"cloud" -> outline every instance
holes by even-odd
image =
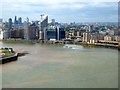
[[[3,18],[7,20],[10,17],[14,18],[15,15],[20,16],[24,18],[29,17],[33,20],[39,20],[40,14],[44,14],[42,13],[49,15],[49,19],[54,18],[61,22],[69,21],[80,21],[84,20],[85,21],[89,20],[94,21],[98,19],[100,22],[100,18],[98,17],[103,17],[105,22],[105,20],[108,21],[111,16],[115,16],[117,12],[118,5],[117,4],[118,0],[111,0],[104,2],[104,0],[90,0],[92,1],[86,0],[53,0],[28,0],[30,1],[22,0],[2,0],[2,5],[3,13],[2,11]],[[111,21],[115,21],[117,19],[112,18]],[[102,19],[101,20],[102,22]]]

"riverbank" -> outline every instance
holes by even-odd
[[[31,40],[27,40],[15,39],[9,39],[7,40],[0,40],[0,42],[13,43],[33,43],[33,41]]]
[[[108,48],[112,48],[120,50],[120,46],[118,45],[109,44],[95,43],[94,44],[81,42],[73,41],[74,40],[66,41],[52,41],[38,40],[28,40],[14,39],[11,39],[7,40],[0,40],[0,42],[11,43],[28,43],[29,45],[29,43],[33,44],[37,43],[44,44],[50,44],[59,45],[70,44],[81,45],[85,47],[97,47]]]

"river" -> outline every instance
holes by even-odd
[[[2,87],[5,88],[117,88],[118,86],[118,52],[116,49],[102,48],[98,48],[82,47],[81,45],[79,49],[71,49],[65,48],[64,49],[62,45],[52,45],[38,44],[18,43],[4,43],[0,42],[0,46],[3,47],[10,47],[14,48],[14,50],[18,52],[22,52],[25,51],[30,53],[26,55],[18,58],[18,60],[6,64],[0,65],[0,69],[2,70]]]

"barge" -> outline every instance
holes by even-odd
[[[18,55],[15,51],[14,52],[12,48],[1,48],[0,51],[0,64],[4,64],[12,61],[16,61],[18,59]]]

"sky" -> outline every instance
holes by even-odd
[[[41,14],[45,14],[48,15],[49,19],[49,22],[51,22],[51,19],[55,19],[57,22],[64,23],[77,22],[75,23],[84,22],[117,22],[118,18],[118,1],[120,0],[0,0],[0,10],[1,10],[0,14],[0,18],[3,18],[4,21],[8,21],[8,19],[11,18],[13,19],[13,21],[15,16],[20,17],[22,17],[23,21],[25,21],[27,17],[31,20],[30,21],[40,20],[40,16]]]

